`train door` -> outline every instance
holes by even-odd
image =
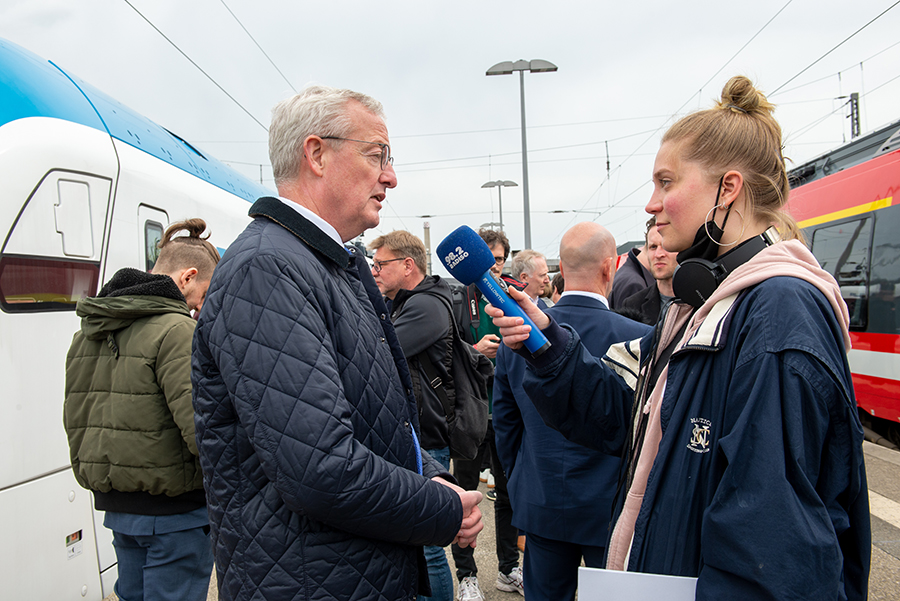
[[[104,236],[113,181],[110,177],[54,168],[45,174],[20,206],[2,241],[0,256],[0,344],[4,360],[0,361],[0,380],[3,384],[0,418],[4,433],[0,440],[0,522],[7,544],[0,546],[0,564],[5,574],[15,574],[9,596],[64,599],[102,598],[91,495],[76,483],[69,462],[68,446],[62,423],[64,388],[64,361],[72,336],[79,326],[73,309],[77,300],[97,293]],[[4,204],[14,199],[7,195]]]

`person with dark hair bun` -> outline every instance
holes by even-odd
[[[199,312],[220,254],[202,235],[207,226],[201,218],[170,225],[159,245],[160,254],[151,274],[132,268],[121,269],[104,285],[97,296],[79,300],[75,313],[83,319],[67,355],[64,417],[73,471],[79,484],[93,492],[96,509],[105,511],[104,525],[112,530],[118,565],[117,595],[122,599],[206,599],[213,562],[207,510],[195,433],[191,380],[191,346],[195,325],[190,311]],[[179,231],[188,231],[188,236],[173,237]]]
[[[789,194],[780,127],[772,114],[774,107],[745,76],[729,79],[716,106],[684,117],[665,133],[653,169],[654,192],[645,210],[654,215],[665,250],[679,253],[673,284],[676,299],[664,309],[654,332],[637,341],[611,347],[602,358],[591,356],[570,326],[553,321],[514,290],[510,292],[553,344],[537,360],[522,352],[529,365],[523,386],[546,422],[577,443],[622,455],[626,465],[610,532],[606,565],[608,569],[696,577],[696,599],[866,600],[871,549],[871,534],[861,430],[846,353],[850,347],[847,309],[838,286],[807,249],[795,221],[782,210]],[[529,330],[520,320],[488,308],[508,347],[520,350]]]
[[[208,241],[209,235],[202,236],[206,228],[205,220],[195,218],[172,224],[167,229],[158,245],[160,253],[151,273],[168,275],[173,279],[184,296],[190,311],[200,311],[214,270],[220,259],[219,251]],[[174,236],[181,231],[188,231],[188,236]]]

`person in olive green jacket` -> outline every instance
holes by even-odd
[[[205,498],[195,438],[191,383],[191,346],[195,323],[190,311],[199,312],[220,254],[202,235],[207,225],[199,218],[170,225],[159,244],[160,254],[151,274],[132,268],[120,269],[95,296],[78,301],[75,313],[83,319],[67,354],[64,417],[74,475],[81,486],[93,492],[96,509],[106,511],[104,525],[112,530],[119,568],[115,591],[121,600],[206,599],[213,562]],[[184,229],[188,236],[173,236]]]

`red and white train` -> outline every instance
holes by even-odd
[[[840,286],[851,317],[851,338],[853,347],[849,357],[857,401],[862,417],[875,430],[900,446],[900,292],[900,121],[896,121],[791,170],[792,190],[787,208],[803,229],[811,249],[823,267],[834,275]]]

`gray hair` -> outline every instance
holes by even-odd
[[[297,176],[299,162],[302,156],[302,145],[309,135],[346,137],[351,134],[353,125],[347,114],[346,105],[351,100],[359,102],[365,108],[380,118],[384,119],[383,107],[380,102],[366,95],[350,90],[317,85],[306,87],[301,93],[275,104],[272,110],[272,119],[269,131],[269,155],[272,166],[276,184],[290,180]]]
[[[535,260],[539,258],[547,260],[542,253],[530,249],[526,249],[519,252],[513,257],[511,265],[511,272],[513,277],[519,279],[522,273],[533,274],[536,267]]]

